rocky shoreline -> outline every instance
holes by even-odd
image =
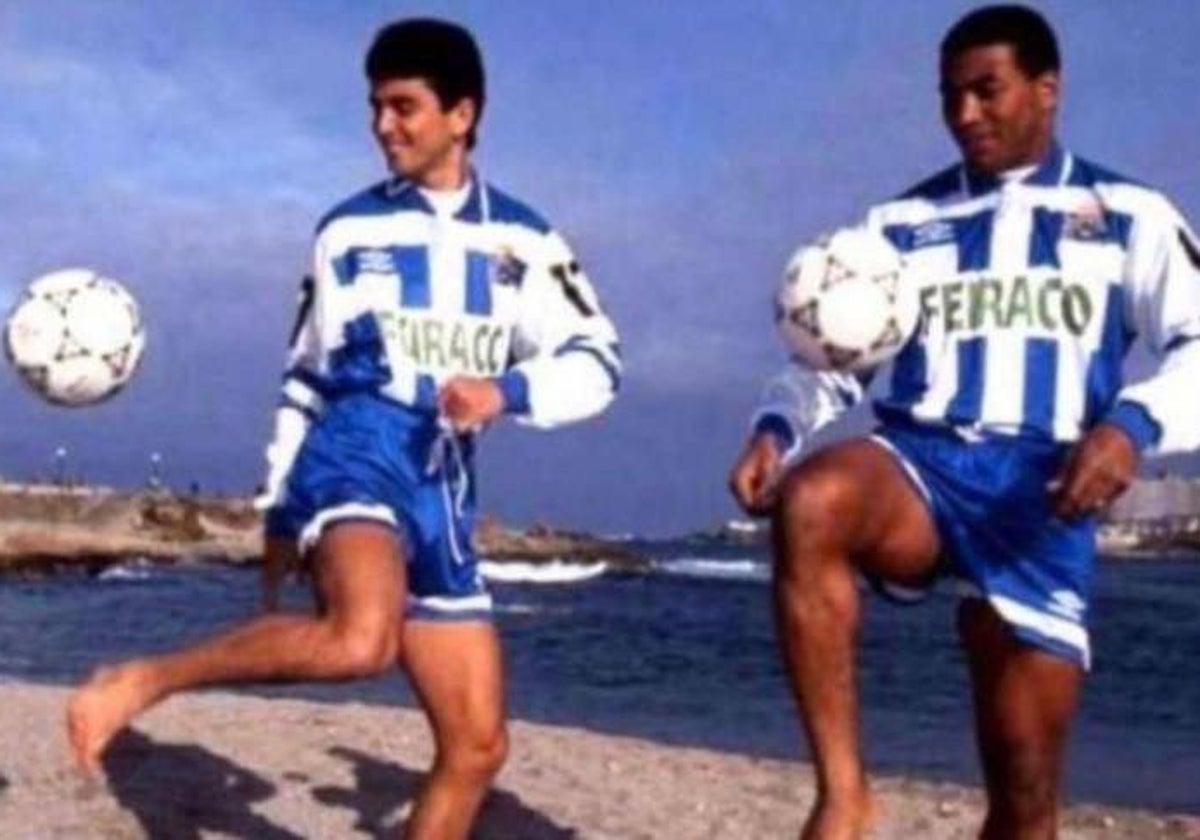
[[[1200,552],[1200,517],[1178,517],[1161,519],[1104,521],[1097,530],[1097,547],[1100,554],[1112,559],[1136,559],[1178,554],[1191,555]],[[769,541],[769,524],[764,520],[731,520],[715,530],[690,536],[687,540],[698,544],[737,545],[747,547],[765,546]]]
[[[246,564],[258,562],[261,552],[261,518],[248,499],[180,496],[164,492],[125,492],[101,488],[0,484],[0,572],[33,574],[75,569],[94,573],[112,565],[138,558],[147,562],[207,562]],[[485,558],[497,561],[549,562],[557,560],[605,562],[615,570],[636,571],[646,568],[647,560],[622,544],[541,526],[523,530],[512,529],[485,515],[476,531],[476,547]]]
[[[185,496],[163,491],[130,492],[97,487],[19,484],[0,484],[0,573],[42,574],[75,569],[94,574],[116,564],[137,560],[150,563],[197,563],[254,564],[261,558],[262,518],[248,499]],[[482,515],[475,531],[475,546],[482,557],[492,561],[603,563],[612,571],[643,572],[651,562],[628,543],[537,525],[522,530],[508,527],[492,516]],[[1097,534],[1101,553],[1123,559],[1200,551],[1200,518],[1105,523]],[[680,541],[705,546],[761,548],[767,541],[766,522],[734,520],[713,531],[682,537]]]

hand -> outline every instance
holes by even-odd
[[[1112,424],[1101,423],[1087,433],[1072,449],[1058,475],[1050,483],[1051,502],[1056,514],[1066,520],[1098,512],[1109,505],[1128,487],[1135,477],[1140,456],[1135,444],[1126,432]]]
[[[261,592],[263,609],[267,612],[278,611],[280,590],[288,574],[299,567],[299,553],[294,539],[267,536],[264,540],[264,549],[261,573]]]
[[[472,431],[491,421],[502,413],[504,406],[504,397],[498,385],[492,380],[488,379],[464,377],[455,377],[444,384],[439,394],[438,402],[440,414],[449,421],[452,428],[457,432]]]
[[[775,503],[775,491],[781,468],[782,458],[775,437],[768,433],[760,433],[752,438],[734,466],[729,477],[729,488],[739,505],[751,516],[765,516]]]

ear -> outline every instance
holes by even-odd
[[[1052,113],[1056,111],[1058,106],[1060,89],[1060,75],[1055,71],[1048,71],[1041,74],[1035,81],[1035,91],[1040,106],[1043,111]]]
[[[456,139],[465,139],[469,134],[477,119],[477,107],[475,101],[469,97],[464,97],[450,108],[448,113],[451,121],[451,127]]]

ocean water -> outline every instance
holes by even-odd
[[[514,717],[782,759],[806,756],[774,643],[766,557],[744,551],[659,542],[640,546],[657,561],[651,574],[610,575],[571,585],[509,583],[494,586],[508,665],[510,706]],[[1095,659],[1072,738],[1067,773],[1068,799],[1200,813],[1200,557],[1102,562],[1098,573],[1093,632]],[[75,574],[40,580],[0,579],[0,677],[59,683],[76,681],[97,664],[197,640],[257,610],[257,572],[220,567],[129,567],[93,579]],[[936,591],[920,606],[901,607],[870,597],[860,653],[865,744],[872,771],[978,783],[965,668],[954,636],[954,596]],[[414,704],[401,675],[337,686],[252,687],[249,691],[332,702],[353,699],[376,704]],[[299,586],[288,591],[288,600],[300,606],[307,598]]]

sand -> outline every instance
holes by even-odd
[[[142,838],[182,837],[323,838],[396,836],[432,751],[420,713],[408,709],[270,699],[211,692],[176,697],[147,714],[117,740],[105,759],[105,779],[86,779],[69,765],[61,722],[67,692],[64,688],[0,683],[0,837]],[[487,802],[474,836],[481,838],[794,838],[812,793],[812,773],[807,765],[654,744],[646,741],[518,721],[512,724],[513,753]],[[876,838],[964,838],[976,835],[982,812],[981,794],[968,788],[891,778],[876,780],[882,813]],[[1200,817],[1143,813],[1096,806],[1075,806],[1064,817],[1063,836],[1085,838],[1200,837]]]

